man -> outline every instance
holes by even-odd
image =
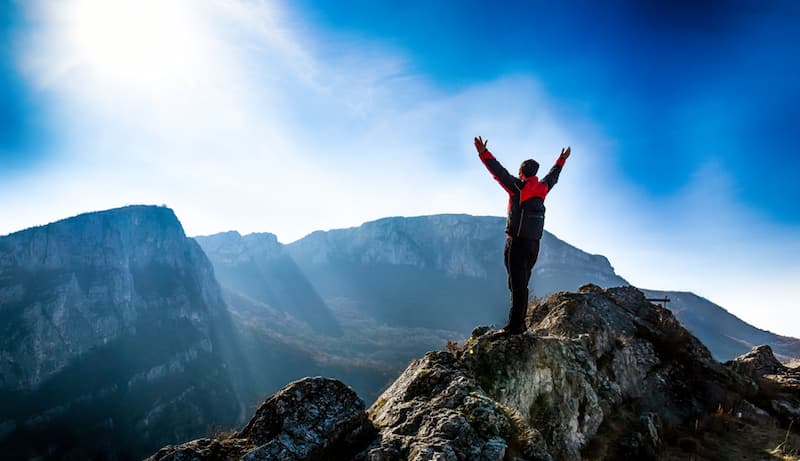
[[[508,283],[511,294],[511,305],[507,324],[499,332],[503,334],[521,334],[526,328],[525,322],[528,300],[528,284],[532,269],[537,259],[541,237],[543,232],[545,208],[544,199],[557,182],[562,168],[571,152],[571,147],[562,148],[559,158],[546,176],[540,181],[536,176],[539,166],[535,160],[529,159],[522,162],[517,177],[512,176],[494,157],[487,148],[488,140],[484,141],[481,137],[475,137],[474,143],[481,160],[495,179],[509,194],[508,212],[505,232],[507,236],[504,253],[504,260],[508,275]]]

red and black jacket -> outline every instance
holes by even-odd
[[[524,181],[511,175],[494,157],[490,151],[486,150],[478,156],[497,182],[509,193],[509,199],[506,232],[507,236],[536,239],[540,239],[543,233],[545,208],[544,199],[557,182],[565,160],[560,156],[553,167],[541,181],[535,176]]]

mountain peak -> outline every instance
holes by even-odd
[[[160,223],[163,227],[171,226],[179,228],[181,233],[183,233],[182,225],[172,209],[166,206],[146,205],[127,205],[125,206],[106,210],[82,213],[75,216],[63,219],[44,225],[36,226],[9,234],[6,237],[29,233],[46,228],[61,227],[80,225],[85,225],[89,222],[103,222],[116,221],[120,222],[129,221],[136,223]]]
[[[119,451],[112,444],[124,445],[128,453],[136,454],[170,438],[158,429],[170,425],[173,434],[196,437],[211,420],[234,421],[238,413],[238,400],[225,363],[235,346],[229,346],[232,328],[211,264],[197,243],[185,236],[182,226],[170,208],[150,206],[131,206],[94,213],[88,213],[0,238],[0,392],[4,405],[0,438],[7,457],[24,459],[36,456],[38,447],[47,446],[53,458],[89,459],[101,456],[91,450]],[[197,409],[181,426],[173,423],[189,408]],[[199,406],[188,403],[192,399],[206,403]]]

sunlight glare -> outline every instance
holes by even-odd
[[[177,85],[190,85],[203,55],[202,49],[205,38],[190,4],[183,1],[129,0],[76,0],[70,11],[68,34],[82,65],[88,66],[101,80],[124,86],[144,87],[153,90],[167,90]]]

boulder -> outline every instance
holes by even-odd
[[[348,459],[363,449],[374,437],[375,431],[366,414],[364,404],[351,388],[335,379],[317,377],[303,379],[289,384],[264,402],[243,430],[223,438],[195,440],[181,445],[165,447],[147,460],[153,461],[214,460],[281,461],[322,461]]]

